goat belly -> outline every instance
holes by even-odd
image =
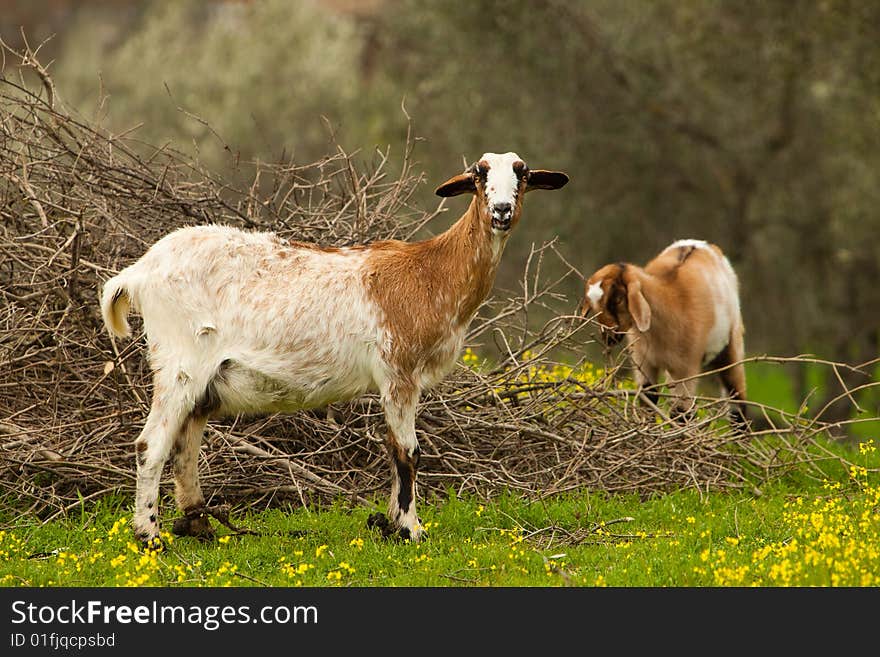
[[[280,376],[274,372],[269,373],[251,368],[246,364],[229,359],[218,373],[206,386],[206,396],[214,401],[215,408],[210,409],[211,415],[220,416],[238,413],[259,414],[274,412],[288,412],[324,406],[331,402],[350,399],[362,395],[371,388],[369,379],[352,375],[350,371],[321,371],[313,366],[287,376]]]

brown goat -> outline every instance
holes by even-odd
[[[731,408],[731,423],[741,429],[745,424],[746,379],[742,361],[744,354],[744,331],[740,307],[738,278],[728,260],[718,246],[699,240],[679,240],[665,249],[644,267],[626,263],[607,264],[587,278],[582,313],[594,311],[607,344],[617,343],[624,334],[628,342],[636,382],[652,402],[656,403],[659,395],[649,387],[659,383],[662,372],[675,381],[674,388],[677,398],[674,408],[676,415],[691,411],[700,371],[724,368],[719,374],[723,390],[734,402]]]

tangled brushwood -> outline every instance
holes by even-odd
[[[224,179],[181,152],[138,142],[135,130],[117,135],[61,106],[51,79],[31,53],[24,53],[0,78],[0,488],[4,499],[49,518],[110,492],[132,493],[135,474],[133,444],[149,408],[150,382],[138,317],[132,317],[135,341],[113,342],[102,325],[97,298],[103,281],[140,256],[159,237],[180,226],[213,222],[275,232],[283,238],[340,246],[388,238],[413,239],[444,209],[418,210],[412,196],[424,179],[412,160],[414,138],[396,160],[385,150],[365,159],[337,150],[318,162],[240,163],[230,150],[233,174]],[[726,427],[726,401],[701,399],[696,417],[683,426],[640,402],[616,361],[587,376],[581,353],[595,326],[565,313],[576,304],[557,293],[561,280],[548,278],[541,267],[549,258],[563,258],[552,241],[532,251],[518,293],[493,295],[472,324],[467,344],[491,348],[492,357],[476,363],[463,359],[446,381],[423,398],[416,423],[421,447],[420,494],[467,492],[488,497],[508,490],[529,499],[577,489],[650,493],[691,485],[702,489],[756,485],[796,464],[826,458],[815,439],[830,428],[819,422],[750,405],[765,420],[749,438],[738,437]],[[382,415],[376,397],[312,412],[213,423],[206,432],[198,467],[209,504],[245,502],[264,506],[281,502],[318,503],[340,498],[373,505],[387,487]],[[552,309],[557,318],[537,328],[531,325],[537,309]]]

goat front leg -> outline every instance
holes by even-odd
[[[386,444],[391,470],[392,481],[391,494],[388,507],[388,520],[383,520],[380,514],[373,514],[368,522],[370,526],[378,526],[386,536],[396,534],[402,538],[416,542],[424,538],[424,531],[416,511],[416,476],[420,455],[420,451],[415,432],[415,417],[418,398],[418,391],[413,388],[403,388],[396,386],[383,395],[383,405],[387,427]]]
[[[640,392],[652,403],[656,406],[659,401],[659,394],[654,386],[659,383],[659,368],[642,363],[636,363],[634,367],[634,379]]]
[[[698,381],[696,377],[699,375],[699,371],[686,371],[674,373],[670,372],[670,374],[676,381],[672,387],[675,398],[673,405],[671,414],[673,418],[680,422],[685,424],[696,418],[696,394],[698,386]]]

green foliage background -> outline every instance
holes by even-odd
[[[402,150],[409,116],[421,141],[415,155],[428,176],[419,197],[426,207],[435,207],[434,186],[486,151],[516,151],[534,167],[565,169],[572,179],[564,191],[531,203],[502,263],[497,288],[516,289],[530,245],[557,238],[560,251],[585,276],[608,261],[643,262],[676,238],[693,237],[717,242],[730,256],[741,278],[748,354],[811,355],[857,364],[877,357],[880,320],[880,217],[880,185],[880,4],[853,0],[793,1],[613,0],[394,0],[114,1],[12,0],[0,26],[5,40],[15,42],[23,23],[32,42],[54,34],[44,48],[54,59],[51,69],[64,99],[119,133],[137,126],[140,139],[195,152],[208,169],[237,171],[236,166],[251,159],[313,161],[327,153],[333,133],[345,147],[369,158],[376,147]],[[802,366],[790,366],[796,399],[807,397],[815,382]],[[569,278],[558,312],[571,312],[581,293],[577,277]],[[829,371],[821,383],[828,399],[839,391]],[[460,202],[427,229],[442,231]],[[843,373],[847,386],[864,383],[864,375]],[[844,417],[850,410],[846,401],[831,411]]]

